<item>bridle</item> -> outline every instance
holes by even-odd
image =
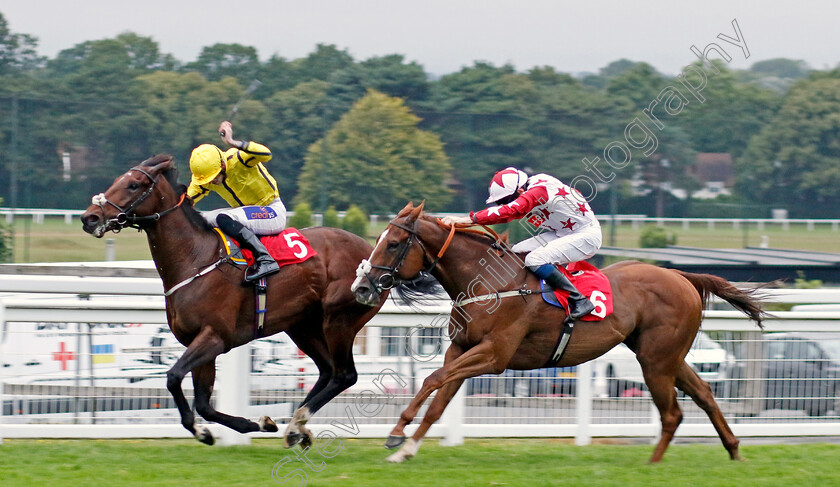
[[[92,204],[100,207],[105,215],[105,204],[109,204],[117,209],[120,212],[114,217],[104,222],[106,228],[116,233],[127,227],[143,230],[144,228],[143,224],[159,220],[163,216],[173,211],[182,205],[185,199],[186,193],[182,194],[178,203],[172,207],[160,212],[144,216],[137,216],[133,214],[134,210],[148,198],[155,189],[159,175],[155,177],[140,167],[132,167],[126,174],[132,171],[136,171],[143,174],[150,180],[151,184],[139,197],[123,208],[106,198],[104,192],[92,197]]]
[[[410,227],[391,221],[389,225],[399,228],[407,232],[409,236],[403,244],[392,266],[373,265],[366,259],[361,262],[357,270],[357,277],[365,277],[378,293],[388,290],[405,282],[410,282],[422,279],[436,268],[440,260],[448,249],[456,231],[471,233],[485,234],[485,232],[468,228],[451,225],[449,229],[449,235],[439,251],[436,255],[429,251],[423,243],[417,231],[418,220],[415,220],[414,225]],[[411,279],[401,279],[397,277],[399,268],[403,265],[414,240],[419,244],[423,252],[423,260],[430,263],[427,267],[419,272],[418,276]],[[377,269],[385,271],[376,281],[369,275],[372,269]],[[500,238],[497,233],[484,225],[484,230],[498,242]],[[443,225],[439,218],[438,224]]]
[[[390,289],[403,283],[421,279],[428,274],[437,266],[440,259],[448,246],[449,239],[437,257],[431,258],[430,253],[422,242],[417,231],[418,223],[415,219],[414,225],[410,227],[392,221],[389,225],[402,229],[410,235],[402,244],[393,264],[389,266],[373,265],[366,258],[361,262],[357,270],[357,277],[365,277],[378,294]],[[420,271],[417,277],[410,279],[402,279],[397,277],[400,268],[404,263],[415,239],[420,246],[424,254],[423,260],[431,262],[428,267]],[[370,273],[374,269],[386,271],[377,279],[371,278]]]

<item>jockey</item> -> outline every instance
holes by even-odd
[[[275,179],[270,175],[263,164],[272,158],[269,148],[252,141],[233,140],[231,122],[225,121],[218,128],[223,141],[231,147],[224,152],[213,144],[203,144],[193,150],[189,161],[192,178],[186,194],[196,202],[212,191],[217,192],[231,207],[200,213],[204,219],[238,241],[240,245],[254,253],[255,264],[246,270],[245,283],[253,283],[266,276],[279,271],[279,266],[256,235],[274,235],[284,230],[286,223],[286,209],[280,198]]]
[[[553,264],[566,264],[587,259],[593,256],[601,246],[602,238],[600,225],[586,201],[571,196],[574,189],[549,175],[539,174],[529,177],[521,170],[510,167],[496,173],[491,181],[487,203],[496,205],[477,212],[471,212],[469,217],[445,217],[442,222],[450,225],[454,223],[489,225],[503,223],[522,218],[539,230],[548,230],[518,243],[511,250],[515,252],[528,252],[525,261],[526,266],[552,288],[569,292],[569,316],[575,320],[592,312],[596,308]]]

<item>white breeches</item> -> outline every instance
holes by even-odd
[[[527,266],[539,266],[545,264],[559,264],[564,265],[572,262],[583,261],[595,255],[602,243],[602,237],[600,225],[595,224],[584,228],[572,234],[560,236],[555,233],[545,233],[523,240],[512,247],[513,252],[529,252],[524,261]]]
[[[249,229],[255,234],[260,236],[267,235],[273,235],[282,232],[285,228],[287,220],[286,209],[280,198],[276,198],[272,203],[267,206],[262,207],[258,206],[245,206],[233,208],[225,208],[209,211],[201,211],[202,217],[212,225],[216,226],[216,217],[220,214],[226,214],[239,222]]]

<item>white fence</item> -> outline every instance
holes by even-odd
[[[165,311],[158,279],[31,276],[0,276],[0,293],[16,293],[0,299],[2,342],[0,349],[0,438],[43,437],[99,438],[187,437],[163,385],[165,371],[182,350],[165,330]],[[574,368],[507,372],[502,377],[478,378],[467,382],[429,435],[443,437],[448,444],[457,444],[463,437],[520,436],[573,437],[581,445],[594,436],[655,437],[659,431],[658,417],[642,385],[633,380],[633,372],[610,369],[621,362],[618,348],[603,358]],[[712,382],[733,431],[739,436],[840,436],[840,413],[836,401],[838,363],[829,356],[782,358],[768,355],[768,339],[776,332],[840,332],[840,311],[792,311],[775,313],[776,318],[767,321],[764,335],[738,312],[723,310],[708,310],[702,328],[714,340],[722,358],[700,358],[701,352],[693,350],[695,367]],[[442,362],[439,352],[448,344],[439,329],[450,309],[443,301],[420,312],[390,303],[362,330],[354,350],[361,381],[317,413],[310,424],[313,431],[328,430],[343,436],[385,437],[423,379]],[[279,336],[231,351],[220,359],[215,401],[220,410],[255,417],[264,413],[280,419],[288,416],[318,376],[313,365]],[[774,300],[785,303],[840,303],[840,289],[772,291]],[[685,436],[713,436],[717,435],[701,410],[682,398],[685,419],[677,434]],[[817,371],[786,379],[771,375],[769,363],[798,368],[814,364]],[[224,444],[241,443],[248,438],[214,424],[211,428]],[[814,391],[830,386],[830,397]]]
[[[680,225],[684,230],[698,225],[709,229],[720,228],[727,228],[738,229],[746,225],[762,230],[766,228],[775,226],[786,231],[793,226],[804,226],[807,231],[813,231],[818,228],[826,227],[835,232],[840,231],[840,219],[791,219],[767,218],[660,218],[643,215],[598,215],[598,219],[603,225],[615,221],[617,225],[628,224],[635,229],[643,225],[654,224],[658,226],[673,225]],[[77,224],[79,216],[84,212],[80,210],[26,208],[0,208],[0,215],[4,215],[6,223],[12,223],[16,217],[31,217],[33,222],[37,224],[43,224],[46,217],[62,217],[66,224]],[[374,225],[382,221],[390,220],[396,215],[370,215],[370,223]],[[312,218],[315,225],[321,225],[323,221],[323,215],[315,213]],[[465,215],[460,213],[441,213],[440,216],[449,215]],[[346,212],[339,212],[339,216],[343,218]],[[289,216],[293,216],[294,212],[289,211]]]

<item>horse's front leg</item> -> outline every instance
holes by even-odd
[[[215,358],[209,362],[194,368],[192,373],[195,395],[195,409],[207,421],[215,422],[241,433],[246,433],[258,431],[269,432],[277,432],[278,428],[273,420],[267,416],[261,417],[258,423],[241,417],[233,416],[222,413],[213,408],[210,402],[216,372],[215,367]],[[198,439],[211,445],[213,440],[207,430],[209,441]]]
[[[419,394],[419,390],[417,395],[410,405],[403,411],[398,422],[390,433],[385,445],[386,448],[391,449],[398,448],[405,442],[406,438],[404,431],[405,427],[412,422],[416,414],[416,410],[412,413],[410,410],[412,405],[418,400]],[[453,342],[445,352],[444,361],[444,367],[449,366],[452,362],[463,354],[463,350]],[[448,384],[438,393],[433,401],[432,406],[436,403],[441,394],[448,386]],[[422,405],[424,398],[417,407],[417,411]],[[435,373],[439,372],[442,369],[438,369]],[[452,395],[457,391],[457,387]]]
[[[216,356],[224,352],[224,344],[221,338],[209,327],[204,327],[187,348],[184,353],[167,373],[167,388],[172,395],[180,414],[182,425],[196,437],[201,442],[212,445],[214,440],[209,430],[204,425],[195,425],[195,417],[183,392],[181,385],[183,379],[188,372],[208,363],[212,363]]]
[[[421,440],[433,422],[437,420],[445,407],[457,391],[461,383],[468,378],[490,373],[499,374],[503,372],[518,347],[522,336],[500,335],[493,337],[485,337],[478,345],[463,353],[452,345],[448,351],[444,366],[431,374],[425,381],[413,400],[400,416],[400,420],[392,431],[389,441],[395,448],[399,443],[394,444],[393,438],[405,435],[402,429],[414,419],[425,401],[433,392],[449,384],[456,385],[447,391],[438,391],[444,395],[438,401],[438,406],[431,416],[427,411],[428,420],[415,434],[399,451],[389,457],[388,461],[399,463],[416,455]],[[452,356],[457,358],[450,358],[450,350],[452,350]]]
[[[420,424],[415,432],[407,442],[402,434],[395,436],[393,430],[385,446],[390,449],[395,448],[405,443],[403,447],[395,453],[388,457],[388,461],[394,463],[399,463],[416,455],[422,440],[430,428],[441,416],[443,412],[462,385],[465,379],[458,379],[446,384],[438,390]]]

